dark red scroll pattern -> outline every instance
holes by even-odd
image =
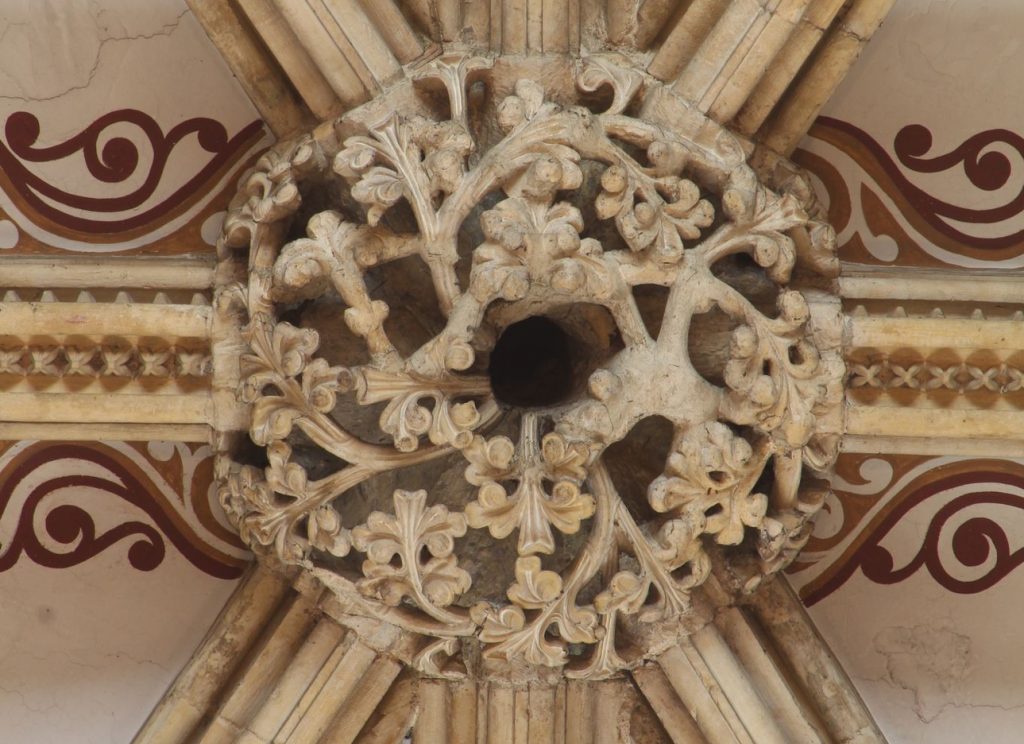
[[[62,228],[92,234],[108,234],[155,226],[165,221],[182,205],[201,191],[200,187],[226,166],[235,161],[262,137],[263,123],[255,120],[230,138],[223,124],[206,117],[191,118],[172,127],[166,134],[152,117],[135,109],[120,109],[106,114],[66,141],[50,146],[37,146],[41,131],[39,118],[25,111],[10,114],[4,128],[7,144],[0,143],[0,169],[19,198],[38,214]],[[52,162],[81,156],[84,160],[87,171],[100,184],[122,184],[144,171],[142,181],[129,193],[107,196],[69,192],[35,173],[25,164]],[[195,174],[159,203],[142,210],[161,184],[170,155],[180,143],[194,135],[201,148],[211,156]],[[152,152],[152,160],[141,157],[138,145],[123,135],[104,140],[104,132],[120,124],[132,125],[141,132]],[[122,215],[103,219],[100,215]],[[133,214],[123,215],[132,210],[140,210]]]
[[[893,150],[901,165],[910,171],[925,174],[945,173],[961,167],[969,183],[979,190],[993,192],[1005,187],[1015,175],[1023,182],[1014,195],[996,204],[983,208],[973,208],[942,199],[913,183],[881,145],[865,132],[852,124],[829,117],[819,117],[811,134],[827,134],[829,130],[840,133],[857,144],[862,153],[852,153],[858,162],[882,185],[883,189],[908,217],[916,215],[935,231],[951,240],[968,244],[979,250],[1003,250],[1019,246],[1024,240],[1024,230],[997,236],[986,236],[964,233],[949,221],[982,226],[996,226],[1024,213],[1024,175],[1019,168],[1014,173],[1014,164],[1005,152],[1010,150],[1019,162],[1024,162],[1024,137],[1007,129],[991,129],[973,135],[949,152],[928,156],[933,147],[933,133],[921,124],[907,125],[898,132],[893,143]]]
[[[872,582],[889,586],[903,582],[923,569],[942,587],[956,594],[975,594],[991,588],[1024,563],[1024,548],[1013,549],[1006,527],[985,514],[985,506],[1005,506],[1024,512],[1024,497],[1009,490],[1000,491],[993,488],[1001,484],[1017,489],[1024,489],[1024,477],[1010,473],[977,471],[957,474],[930,482],[909,493],[872,531],[853,554],[833,573],[830,579],[802,598],[806,606],[813,605],[839,589],[859,570]],[[952,489],[977,484],[978,490],[964,493],[951,499],[934,512],[921,536],[921,545],[911,560],[897,567],[893,554],[881,543],[911,510]],[[950,550],[944,550],[943,537],[950,522],[969,508],[979,515],[965,520],[954,529],[948,543]],[[951,568],[976,569],[987,564],[985,570],[969,579],[960,578],[951,573]]]
[[[231,579],[239,577],[244,567],[243,561],[204,547],[202,539],[181,520],[173,517],[174,510],[154,484],[145,482],[121,462],[94,447],[72,444],[53,444],[38,447],[6,471],[0,489],[0,518],[12,507],[14,492],[31,475],[54,460],[83,461],[97,464],[107,472],[106,476],[71,474],[54,477],[35,485],[21,504],[14,531],[7,544],[0,546],[0,573],[9,570],[23,557],[47,568],[66,568],[78,565],[123,542],[131,542],[127,552],[128,564],[140,571],[152,571],[164,561],[167,551],[166,540],[198,569],[216,578]],[[137,508],[149,521],[127,520],[105,531],[98,531],[95,518],[82,506],[60,500],[54,505],[48,505],[47,496],[61,490],[75,487],[91,489],[108,494]],[[65,550],[51,548],[49,541],[69,548]]]

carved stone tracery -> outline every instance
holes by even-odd
[[[696,622],[693,594],[714,570],[736,590],[748,590],[792,559],[808,536],[808,520],[823,503],[826,485],[800,485],[803,470],[826,477],[839,443],[844,368],[825,278],[810,276],[829,264],[835,237],[797,178],[780,195],[760,182],[737,139],[702,116],[671,120],[672,92],[617,58],[558,59],[527,74],[504,61],[449,53],[425,64],[408,80],[315,134],[272,148],[245,179],[226,221],[220,250],[248,249],[248,282],[222,288],[221,305],[236,302],[245,323],[240,396],[252,409],[251,438],[267,458],[227,466],[220,499],[247,543],[273,559],[307,568],[337,595],[346,613],[373,618],[426,637],[414,662],[426,674],[453,673],[440,658],[459,653],[458,639],[477,638],[484,662],[468,651],[461,662],[476,673],[506,662],[561,669],[570,677],[603,678],[635,664]],[[539,317],[569,338],[568,387],[554,402],[512,404],[494,393],[496,350],[511,327]],[[609,451],[655,417],[668,457],[640,500],[623,497],[606,462]],[[403,292],[383,289],[377,272],[407,258],[426,268],[409,303],[415,312],[429,286],[440,326],[411,348],[406,326],[392,323]],[[713,345],[701,317],[716,315],[728,340],[724,353],[695,360],[694,347]],[[327,353],[310,317],[331,315],[344,351]],[[455,487],[433,464],[460,456],[463,485]],[[382,473],[403,485],[378,498]],[[337,363],[356,344],[364,351],[359,363]],[[533,376],[552,386],[541,358]]]

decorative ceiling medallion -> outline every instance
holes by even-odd
[[[245,541],[268,559],[301,566],[333,590],[344,613],[396,625],[417,639],[413,661],[426,674],[507,674],[510,668],[601,679],[633,665],[699,625],[693,593],[714,571],[726,586],[742,592],[790,561],[808,537],[808,520],[821,505],[842,426],[838,309],[820,272],[833,262],[834,232],[816,217],[806,184],[791,174],[785,196],[760,183],[737,138],[687,108],[669,89],[618,58],[515,60],[447,55],[430,61],[385,94],[309,136],[273,147],[245,179],[226,220],[221,250],[248,250],[248,282],[221,288],[221,307],[245,308],[241,398],[252,406],[251,440],[263,451],[225,466],[221,500]],[[805,468],[817,478],[799,487]]]

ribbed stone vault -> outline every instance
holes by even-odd
[[[808,180],[787,158],[892,5],[892,0],[568,0],[211,0],[192,7],[280,141],[240,183],[214,265],[197,259],[5,261],[2,332],[30,340],[44,332],[69,347],[82,329],[130,339],[175,338],[188,353],[213,356],[201,383],[155,402],[139,384],[98,397],[61,388],[0,393],[6,438],[66,438],[68,421],[82,421],[77,436],[214,442],[226,511],[261,559],[137,738],[139,742],[400,742],[410,731],[414,742],[881,742],[882,736],[777,571],[796,554],[826,497],[830,464],[842,442],[864,451],[906,448],[919,439],[1019,438],[1024,428],[997,407],[966,416],[946,409],[886,409],[843,399],[844,361],[857,349],[970,340],[981,349],[1011,342],[1001,321],[846,314],[844,304],[877,291],[873,277],[841,276],[830,229]],[[21,302],[19,287],[85,291],[91,302]],[[941,299],[934,277],[904,287],[922,301]],[[116,291],[159,291],[157,303],[115,301]]]

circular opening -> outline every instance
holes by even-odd
[[[555,322],[545,317],[531,317],[511,325],[502,332],[490,356],[489,373],[493,393],[500,402],[521,407],[541,407],[553,405],[566,400],[572,393],[574,386],[573,342],[569,335]]]

